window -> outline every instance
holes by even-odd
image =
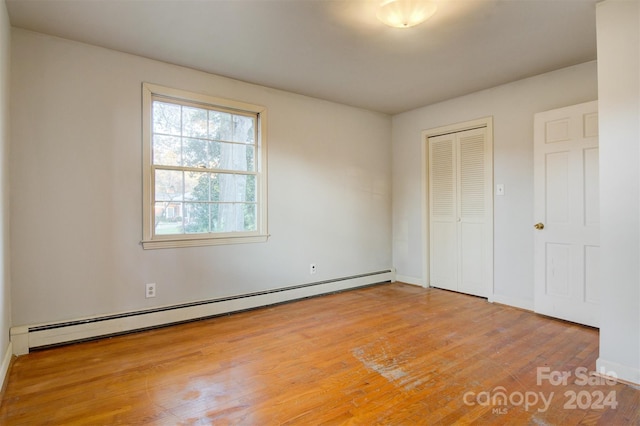
[[[266,229],[266,145],[265,141],[266,109],[262,107],[144,83],[143,88],[143,112],[144,226],[143,245],[144,249],[266,241]]]

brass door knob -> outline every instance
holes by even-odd
[[[544,229],[544,224],[542,223],[538,223],[534,225],[534,228],[538,230],[540,230]]]

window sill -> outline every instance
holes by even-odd
[[[235,244],[252,243],[258,243],[267,242],[269,235],[253,235],[251,236],[205,238],[173,238],[150,240],[144,240],[141,242],[143,249],[154,249],[173,248],[192,247]]]

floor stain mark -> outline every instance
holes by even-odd
[[[406,390],[411,390],[422,384],[423,380],[413,378],[405,368],[407,354],[401,354],[394,356],[394,352],[387,341],[383,337],[369,344],[353,349],[352,354],[357,359],[369,370],[379,374],[392,384],[399,387],[403,387]]]

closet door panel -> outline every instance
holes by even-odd
[[[459,187],[458,191],[460,208],[460,217],[462,222],[471,221],[483,221],[485,214],[485,145],[485,140],[484,129],[476,129],[458,133],[459,146],[458,171]]]
[[[436,222],[432,224],[431,233],[431,255],[430,262],[431,266],[430,271],[430,286],[456,291],[459,288],[457,283],[458,265],[457,260],[458,258],[456,238],[456,223],[451,223]]]
[[[450,134],[429,139],[429,151],[430,165],[429,169],[430,241],[430,285],[451,290],[457,290],[457,228],[456,168],[455,137]]]
[[[485,289],[485,264],[486,260],[485,251],[485,203],[486,199],[485,188],[485,176],[486,172],[485,163],[485,128],[480,128],[457,133],[458,153],[458,183],[457,188],[459,208],[458,245],[458,261],[459,271],[458,290],[467,293],[482,296],[487,296]]]
[[[484,293],[484,272],[485,268],[484,237],[484,225],[479,223],[461,223],[459,229],[459,278],[458,291],[481,296],[486,296]]]

